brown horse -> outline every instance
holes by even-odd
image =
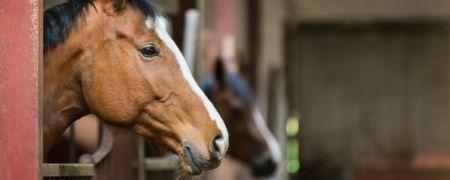
[[[129,129],[145,137],[153,143],[166,147],[180,156],[182,169],[191,174],[198,174],[205,170],[217,167],[227,151],[228,145],[228,133],[221,118],[213,106],[195,82],[180,51],[165,30],[163,18],[157,14],[152,6],[146,0],[72,0],[51,8],[44,13],[44,118],[43,122],[44,134],[44,150],[46,154],[66,128],[76,120],[90,113],[94,114],[106,123]]]
[[[250,166],[255,176],[267,176],[274,173],[281,159],[280,147],[266,125],[263,116],[254,103],[251,91],[243,80],[239,75],[227,72],[222,60],[217,60],[215,65],[214,76],[207,76],[202,83],[202,88],[207,96],[209,97],[223,118],[230,133],[231,142],[229,154],[237,159]]]

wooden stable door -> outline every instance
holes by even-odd
[[[386,167],[414,167],[422,170],[425,163],[419,163],[431,155],[437,155],[440,160],[450,157],[450,82],[450,32],[445,22],[394,22],[380,23],[326,24],[304,24],[296,27],[291,34],[295,36],[289,46],[292,58],[288,61],[290,93],[293,98],[292,106],[299,110],[302,118],[300,150],[303,174],[322,168],[338,168],[333,171],[356,172],[352,167],[361,168],[382,165]],[[308,175],[308,179],[316,179]]]

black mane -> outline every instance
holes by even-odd
[[[71,29],[75,26],[77,22],[80,17],[84,16],[84,11],[87,6],[91,5],[95,7],[92,0],[69,0],[68,2],[52,7],[44,12],[44,51],[53,48],[58,44],[65,41]],[[142,13],[146,16],[155,19],[157,15],[156,9],[149,2],[145,0],[128,0],[128,4],[138,9]],[[115,6],[116,11],[120,11],[121,7],[119,5]]]

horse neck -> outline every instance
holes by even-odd
[[[78,79],[76,67],[76,59],[74,59],[73,52],[66,50],[62,47],[53,49],[45,53],[44,58],[44,113],[43,118],[44,150],[44,154],[46,154],[67,128],[76,120],[87,114],[84,101],[82,97],[81,86]]]

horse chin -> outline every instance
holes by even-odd
[[[203,172],[203,168],[202,170],[199,166],[192,163],[188,162],[182,158],[181,157],[180,166],[179,172],[184,176],[197,176],[202,174]]]
[[[186,173],[190,175],[201,175],[204,169],[194,158],[199,156],[192,153],[193,150],[188,147],[184,147],[181,154],[179,155],[181,160],[181,162],[180,162],[182,170]]]
[[[219,166],[221,162],[219,158],[213,155],[211,155],[210,159],[206,158],[197,147],[194,143],[190,142],[185,142],[182,150],[180,154],[181,163],[181,168],[191,175],[200,175],[206,170],[210,170],[215,168]]]
[[[186,174],[184,175],[194,176],[201,175],[203,172],[203,170],[198,166],[192,163],[189,163],[184,160],[183,159],[180,163],[181,165],[181,169],[182,173]]]

